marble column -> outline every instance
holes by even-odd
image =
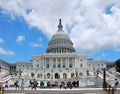
[[[60,60],[61,64],[61,69],[62,67],[62,62],[63,64],[62,59],[62,57]]]
[[[44,64],[45,62],[44,67],[46,70],[46,58],[44,58]]]

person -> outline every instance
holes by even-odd
[[[33,85],[33,81],[31,79],[29,82],[28,88],[31,88],[32,90]]]
[[[19,83],[18,79],[15,83],[16,90],[17,89],[19,89]]]
[[[117,88],[117,87],[119,83],[117,79],[115,79],[114,82],[114,89],[116,92]]]
[[[64,88],[67,89],[67,86],[65,82]]]
[[[5,88],[8,88],[8,81],[6,81],[5,86]]]
[[[0,85],[0,94],[2,94],[2,85]]]
[[[72,89],[73,84],[74,83],[70,82],[70,89]]]
[[[2,85],[0,85],[0,94],[4,94],[4,86]]]
[[[2,94],[4,94],[4,86],[2,84]]]
[[[37,84],[38,84],[36,80],[34,78],[33,83],[33,87],[31,88],[36,90]]]
[[[21,89],[24,90],[24,79],[22,79],[21,84]]]
[[[60,90],[62,86],[62,83],[60,83],[59,87],[60,85]]]

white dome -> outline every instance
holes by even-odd
[[[51,39],[51,40],[60,39],[64,39],[62,38],[70,40],[69,36],[63,31],[57,31],[53,36]]]
[[[46,52],[49,53],[63,53],[70,52],[68,53],[75,52],[75,49],[73,48],[73,44],[68,35],[63,31],[62,27],[63,27],[61,23],[61,18],[59,21],[58,30],[52,37],[49,43],[48,44],[49,47],[47,48]]]

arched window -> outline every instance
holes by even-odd
[[[46,74],[44,74],[44,79],[46,79]]]
[[[82,76],[83,74],[84,73],[79,73],[79,76]]]
[[[74,77],[75,76],[74,73],[71,73],[71,77]]]
[[[57,73],[55,73],[55,79],[61,78],[59,77],[61,76]]]
[[[37,74],[38,79],[39,78],[42,78],[42,74],[40,73],[41,74]]]
[[[66,78],[67,78],[67,74],[65,73],[63,73],[63,79]]]
[[[50,73],[47,73],[47,79],[50,79]]]

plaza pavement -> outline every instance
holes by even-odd
[[[71,89],[67,88],[69,89],[65,89],[61,88],[63,89],[55,88],[37,88],[37,90],[31,90],[30,88],[26,88],[23,90],[19,90],[21,89],[17,90],[14,88],[7,88],[9,89],[5,89],[4,94],[112,94],[108,92],[103,90],[103,88],[75,88]],[[120,88],[118,88],[117,92],[113,93],[116,94],[120,94]]]

